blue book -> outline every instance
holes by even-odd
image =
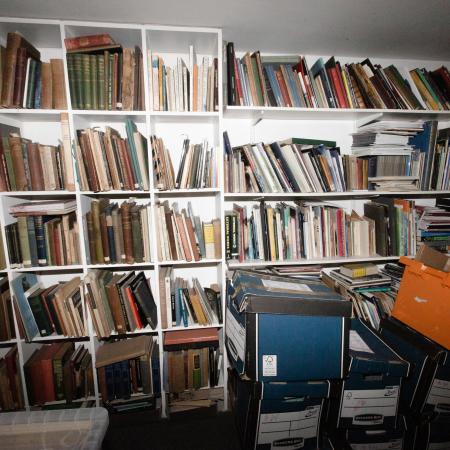
[[[120,362],[121,367],[122,389],[123,398],[129,398],[131,395],[131,381],[130,372],[129,361],[127,360],[123,360],[125,361]]]
[[[157,395],[161,393],[161,384],[160,369],[159,348],[158,344],[155,344],[152,354],[151,359],[152,380],[153,388],[153,395]]]
[[[277,106],[282,107],[284,106],[284,104],[280,88],[277,81],[275,74],[274,69],[272,65],[265,65],[266,71],[268,75],[269,79],[269,82],[275,97],[276,103],[277,101]]]
[[[114,371],[114,364],[110,364],[110,365],[105,366],[105,371],[106,387],[108,395],[107,401],[111,401],[115,398]]]
[[[188,327],[189,326],[188,317],[188,313],[186,307],[182,288],[178,288],[177,290],[178,292],[178,296],[180,304],[181,318],[183,322],[184,327]]]
[[[181,306],[180,293],[180,289],[176,288],[175,288],[174,292],[175,296],[175,312],[176,322],[176,326],[180,326],[181,325],[182,317]]]
[[[35,78],[35,82],[34,103],[34,108],[37,109],[41,108],[42,83],[41,74],[41,64],[43,64],[39,61],[36,61]]]

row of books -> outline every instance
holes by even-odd
[[[414,201],[380,198],[376,202],[369,202],[364,205],[365,216],[360,216],[354,211],[348,213],[342,208],[327,203],[291,202],[271,204],[263,201],[252,206],[233,204],[233,209],[225,212],[225,250],[227,259],[243,261],[250,260],[280,261],[302,259],[316,259],[332,257],[390,255],[415,255],[416,242]]]
[[[10,207],[9,212],[12,216],[17,217],[17,221],[5,226],[5,231],[11,268],[46,266],[58,266],[78,264],[81,260],[78,226],[76,215],[76,201],[72,200],[54,201],[31,202]],[[57,206],[63,206],[62,214],[58,212]]]
[[[76,349],[73,342],[64,342],[44,345],[34,351],[30,358],[24,363],[24,369],[28,395],[30,405],[41,405],[64,400],[69,403],[76,399],[85,398],[94,395],[94,387],[92,361],[92,357],[87,348],[80,344]]]
[[[15,345],[8,350],[4,356],[0,358],[0,412],[21,410],[24,409],[24,402],[22,382],[20,371],[20,366],[17,346]]]
[[[187,207],[180,210],[176,202],[170,206],[168,200],[162,203],[158,202],[156,205],[156,232],[159,236],[157,249],[158,253],[158,257],[160,261],[170,261],[174,260],[197,261],[201,259],[219,259],[221,256],[221,223],[220,219],[215,219],[210,222],[202,222],[199,217],[194,215],[190,201]]]
[[[160,382],[159,345],[152,336],[140,336],[120,341],[107,342],[100,346],[96,354],[96,364],[99,387],[102,400],[105,406],[117,412],[155,407],[155,397],[161,393]]]
[[[184,112],[191,111],[195,112],[218,111],[219,88],[218,83],[218,59],[204,56],[200,65],[196,61],[193,46],[190,46],[189,60],[187,65],[182,57],[178,57],[173,68],[166,64],[162,57],[148,51],[148,56],[150,91],[151,107],[152,111],[173,111]]]
[[[111,202],[107,199],[92,200],[90,207],[84,218],[89,245],[87,255],[88,264],[111,264],[124,263],[128,264],[150,262],[151,258],[150,244],[149,205],[138,204],[132,200],[125,200],[120,205],[116,202]]]
[[[149,190],[149,177],[147,143],[146,138],[140,133],[132,120],[128,119],[125,124],[127,138],[122,138],[118,132],[109,126],[104,132],[93,128],[77,131],[76,158],[80,188],[84,191],[133,190]]]
[[[39,191],[68,190],[73,191],[75,187],[72,165],[72,158],[70,142],[68,117],[67,113],[61,113],[61,128],[63,140],[58,146],[40,144],[21,137],[19,128],[0,124],[0,191]]]
[[[87,300],[93,321],[95,330],[99,338],[109,337],[113,333],[120,334],[140,330],[149,326],[155,330],[158,324],[157,311],[149,281],[143,272],[130,272],[117,274],[104,270],[92,270],[86,275],[85,282],[88,291]]]
[[[11,294],[7,277],[2,277],[4,278],[0,278],[0,341],[7,341],[15,339],[16,335],[15,330],[13,312],[13,306],[11,298]]]
[[[35,47],[18,32],[8,32],[6,42],[6,47],[0,45],[0,98],[1,106],[5,108],[56,109],[66,109],[67,105],[63,63],[62,59],[52,59],[48,62],[41,62],[41,54]]]
[[[425,244],[445,253],[450,253],[450,200],[445,198],[436,200],[436,206],[416,206],[418,218],[417,235],[417,245]]]
[[[151,140],[153,163],[154,185],[159,190],[188,189],[215,188],[218,186],[217,160],[217,149],[214,147],[210,147],[206,140],[199,144],[191,144],[187,137],[183,142],[180,161],[176,177],[170,152],[164,144],[162,139],[152,135]]]
[[[34,273],[26,273],[14,278],[11,282],[17,306],[19,324],[27,340],[31,341],[35,338],[56,335],[71,337],[83,337],[87,334],[82,302],[81,282],[80,277],[75,277],[68,281],[64,281],[45,287]]]
[[[196,325],[209,325],[222,323],[222,314],[220,290],[218,284],[213,284],[208,287],[202,287],[198,279],[193,277],[191,281],[178,277],[174,277],[173,267],[165,266],[160,268],[159,277],[161,318],[162,322],[162,328],[167,329],[177,327],[186,327]]]
[[[235,57],[234,43],[229,42],[226,47],[227,71],[227,95],[228,105],[247,106],[295,107],[316,108],[343,108],[414,109],[446,110],[450,109],[450,75],[447,68],[443,66],[433,71],[418,68],[411,70],[399,68],[393,65],[383,68],[378,64],[373,64],[368,58],[360,63],[341,64],[332,57],[325,62],[321,57],[309,68],[304,56],[261,56],[259,50],[253,53],[247,52],[240,58]]]
[[[115,43],[109,35],[102,35],[105,43],[99,45],[94,36],[83,37],[84,42],[79,40],[79,45],[66,42],[69,85],[73,109],[100,110],[144,110],[144,100],[143,59],[141,50],[137,45],[133,48],[124,48],[119,44]],[[73,43],[78,38],[71,38]]]
[[[225,192],[342,192],[347,190],[346,182],[348,167],[344,166],[344,161],[340,154],[340,150],[333,141],[326,141],[298,138],[293,138],[269,144],[260,143],[231,147],[226,131],[224,137],[225,159]]]

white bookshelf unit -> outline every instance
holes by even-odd
[[[56,144],[61,137],[60,112],[68,113],[72,141],[76,138],[76,130],[89,127],[110,125],[124,135],[125,120],[131,118],[148,141],[151,135],[161,137],[170,152],[176,167],[179,159],[182,141],[186,135],[195,143],[207,139],[209,144],[219,149],[218,167],[219,184],[217,188],[205,189],[162,191],[155,189],[151,163],[149,169],[150,191],[123,191],[91,192],[81,191],[77,183],[76,191],[38,192],[0,192],[0,226],[6,248],[5,226],[13,220],[8,213],[8,205],[28,200],[70,198],[76,198],[81,248],[81,263],[73,266],[12,269],[5,249],[7,266],[0,274],[8,277],[10,281],[23,272],[37,273],[45,285],[77,275],[83,276],[93,269],[107,269],[119,272],[142,269],[151,281],[151,287],[158,309],[158,326],[154,331],[148,327],[125,335],[151,334],[158,340],[161,378],[161,413],[164,418],[169,412],[164,383],[164,334],[180,328],[161,329],[159,274],[161,266],[173,266],[175,275],[189,278],[196,276],[202,284],[218,283],[221,288],[222,309],[225,313],[225,290],[227,270],[242,267],[263,267],[271,265],[340,264],[349,259],[283,261],[272,263],[261,261],[239,263],[225,260],[224,213],[235,202],[253,202],[263,198],[270,201],[307,199],[337,202],[349,210],[354,209],[360,212],[365,201],[383,194],[408,198],[416,198],[429,203],[438,195],[450,196],[450,191],[405,192],[385,193],[371,191],[310,194],[270,194],[225,193],[223,179],[223,155],[222,132],[227,130],[232,146],[259,141],[267,142],[294,137],[336,140],[343,154],[349,152],[351,141],[350,135],[356,128],[358,120],[379,114],[389,118],[435,119],[442,122],[442,127],[450,125],[450,111],[424,111],[237,107],[225,106],[226,87],[222,79],[224,71],[222,29],[208,28],[34,19],[0,18],[0,42],[11,31],[19,31],[41,51],[43,61],[55,57],[63,59],[68,106],[66,111],[48,110],[0,109],[0,122],[20,128],[21,136],[43,143]],[[75,110],[71,107],[64,38],[108,32],[117,42],[127,46],[138,45],[142,50],[144,62],[145,111],[133,111]],[[90,265],[87,256],[87,238],[81,225],[83,216],[93,198],[107,198],[120,202],[131,197],[139,203],[149,203],[151,218],[150,227],[151,263]],[[148,73],[148,49],[160,55],[171,64],[178,57],[188,58],[191,44],[198,56],[218,57],[219,112],[164,112],[151,110]],[[208,220],[218,217],[222,219],[222,258],[196,262],[164,261],[158,260],[155,203],[166,200],[184,205],[191,201],[195,213]],[[37,345],[62,339],[71,339],[89,348],[94,366],[96,349],[103,343],[96,336],[88,309],[84,302],[88,334],[81,338],[48,337],[35,339],[30,343],[20,339],[0,343],[0,350],[17,343],[23,383],[26,408],[30,409],[27,396],[23,366]],[[223,357],[219,385],[224,388],[223,408],[227,410],[227,359],[224,344],[224,324],[210,325],[219,330]],[[390,261],[398,258],[357,257],[351,261]],[[94,371],[95,403],[101,405],[95,368]],[[439,62],[418,60],[417,64],[435,67]],[[19,336],[18,322],[15,316],[16,336]]]

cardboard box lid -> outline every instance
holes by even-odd
[[[315,281],[293,278],[276,276],[245,271],[236,271],[233,277],[233,284],[230,288],[229,293],[239,312],[280,314],[351,317],[351,303],[329,288],[324,283]]]
[[[450,272],[450,256],[436,250],[424,244],[422,244],[417,251],[415,258],[415,260],[421,262],[427,266],[428,266],[446,273]]]
[[[349,341],[349,352],[351,360],[350,367],[350,373],[355,373],[372,374],[379,373],[402,377],[407,376],[410,364],[404,360],[396,353],[373,331],[358,319],[351,320],[351,327]]]

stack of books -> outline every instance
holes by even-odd
[[[450,190],[450,150],[449,146],[450,136],[450,128],[438,130],[436,145],[434,149],[434,155],[429,155],[434,157],[431,164],[432,166],[429,182],[429,189],[434,190]]]
[[[363,320],[373,328],[378,329],[382,318],[390,317],[395,301],[395,293],[392,289],[392,282],[391,277],[379,269],[376,265],[367,263],[361,264],[352,264],[344,265],[338,268],[324,268],[322,271],[322,278],[325,283],[331,287],[335,288],[351,302],[353,307],[353,316]]]
[[[422,244],[432,247],[436,250],[444,252],[450,252],[450,199],[439,199],[435,207],[429,206],[416,206],[418,216],[417,231],[417,249]]]
[[[45,288],[35,274],[27,273],[15,278],[11,282],[18,312],[18,318],[27,340],[30,341],[37,337],[43,337],[57,335],[71,337],[84,337],[87,333],[83,311],[81,285],[80,277],[75,277],[68,282],[62,281]]]
[[[5,355],[0,358],[0,412],[21,410],[25,408],[23,394],[22,381],[20,371],[20,365],[17,346],[14,345],[7,351]]]
[[[339,149],[334,141],[298,138],[293,138],[269,144],[259,143],[240,146],[231,148],[228,137],[225,131],[224,136],[225,160],[225,186],[226,192],[342,192],[346,190],[346,170]]]
[[[346,165],[354,169],[349,175],[350,190],[363,188],[367,185],[370,190],[393,191],[406,191],[419,189],[418,182],[423,171],[426,153],[414,148],[409,142],[411,137],[423,132],[423,121],[419,120],[413,121],[399,121],[377,120],[361,126],[353,133],[352,156],[346,156]],[[357,162],[363,160],[362,164]],[[362,186],[358,185],[362,182]]]
[[[92,358],[87,348],[81,345],[75,349],[73,341],[44,345],[34,352],[24,365],[24,369],[30,405],[41,405],[64,401],[70,404],[73,400],[94,396],[94,387],[92,363]]]
[[[400,288],[400,284],[405,268],[404,264],[398,263],[387,263],[379,269],[382,274],[391,278],[391,288],[392,294],[395,298]]]
[[[48,62],[41,62],[40,52],[18,32],[9,32],[6,41],[6,48],[0,45],[0,58],[2,62],[0,68],[1,90],[0,103],[3,108],[53,109],[67,109],[63,59],[52,59]]]
[[[178,398],[180,394],[187,390],[194,390],[217,386],[222,365],[222,356],[220,352],[218,330],[214,328],[202,330],[193,330],[173,331],[164,335],[164,341],[165,359],[167,362],[167,371],[165,380],[166,391],[170,393],[170,403]]]
[[[341,64],[332,57],[325,62],[321,57],[309,68],[305,57],[297,56],[261,56],[259,51],[252,53],[247,52],[242,58],[235,58],[234,43],[229,42],[226,49],[227,69],[228,105],[245,106],[297,107],[314,108],[366,108],[389,109],[419,109],[446,110],[450,109],[450,77],[446,66],[432,71],[421,69],[408,70],[391,65],[384,68],[366,59],[360,63]]]
[[[218,284],[213,284],[208,287],[202,287],[197,278],[192,278],[191,282],[180,277],[174,277],[173,267],[165,266],[160,268],[159,277],[161,317],[163,330],[175,327],[185,327],[199,325],[203,326],[223,323],[220,290]]]
[[[209,222],[202,222],[199,217],[194,215],[190,202],[188,202],[188,207],[180,211],[177,203],[173,203],[171,207],[168,201],[156,204],[156,231],[159,237],[158,242],[158,260],[165,261],[183,260],[188,262],[195,261],[202,259],[219,259],[221,256],[221,223],[220,219],[214,219]]]
[[[68,118],[67,113],[61,113],[61,128],[63,136],[63,142],[57,146],[35,143],[28,139],[22,138],[18,128],[0,124],[0,191],[34,191],[75,190],[74,175],[73,175]]]
[[[263,201],[250,207],[233,204],[233,210],[225,212],[225,250],[227,259],[237,259],[241,262],[248,260],[274,261],[295,260],[302,258],[313,259],[332,257],[361,256],[371,256],[376,254],[375,247],[375,221],[365,216],[359,216],[354,210],[349,214],[343,209],[330,204],[302,202],[296,203],[284,202],[273,205]]]
[[[92,264],[147,263],[151,261],[150,241],[149,204],[138,204],[132,200],[123,201],[120,205],[116,202],[110,203],[109,199],[101,199],[99,200],[92,200],[89,211],[85,215],[84,220],[89,244],[87,255],[88,263]]]
[[[218,111],[218,59],[204,56],[200,64],[196,62],[193,46],[190,46],[189,60],[187,65],[182,58],[178,57],[175,67],[170,67],[164,63],[163,58],[149,51],[148,55],[150,90],[151,109],[155,111],[204,112]]]
[[[152,135],[150,139],[152,148],[154,183],[155,187],[159,190],[188,189],[217,188],[218,184],[217,163],[217,149],[209,146],[206,140],[199,144],[191,144],[187,137],[183,142],[180,161],[176,177],[169,149],[166,148],[162,139]]]
[[[9,285],[7,276],[0,279],[0,342],[8,341],[16,338],[15,330],[13,312],[13,307]]]
[[[138,337],[119,341],[103,343],[96,352],[96,367],[100,393],[104,405],[115,412],[140,409],[156,409],[156,396],[160,393],[159,356],[158,343],[150,336],[140,336]]]
[[[129,118],[126,123],[126,139],[122,138],[118,132],[110,127],[106,127],[105,132],[91,128],[83,130],[77,130],[76,158],[80,187],[84,191],[135,190],[149,190],[149,172],[147,146],[147,140],[137,129],[134,123]]]
[[[155,330],[158,324],[157,311],[149,281],[143,272],[130,272],[117,274],[104,270],[92,270],[85,276],[85,282],[88,292],[86,296],[98,339],[108,337],[113,333],[123,334],[150,327]]]
[[[144,95],[143,62],[141,49],[137,46],[133,48],[124,48],[119,44],[115,43],[109,34],[94,35],[69,38],[65,39],[70,92],[73,109],[98,110],[124,110],[131,111],[144,109]]]
[[[79,234],[76,213],[76,200],[52,200],[50,201],[36,201],[14,205],[9,208],[9,213],[17,218],[17,222],[5,226],[5,230],[11,268],[46,266],[58,266],[79,264],[80,258]]]

